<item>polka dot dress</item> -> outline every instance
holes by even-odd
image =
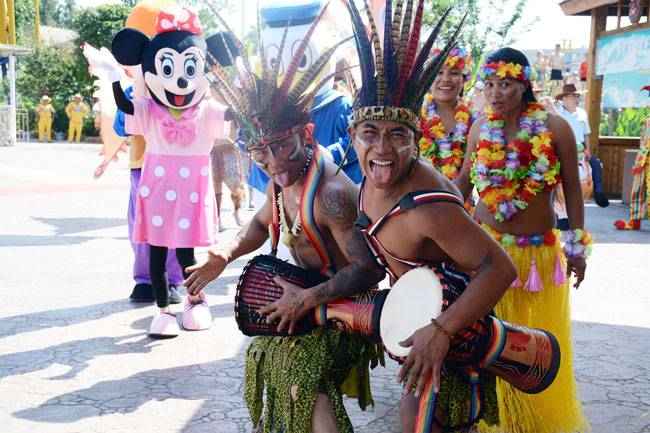
[[[217,106],[205,103],[195,109],[186,110],[198,128],[195,141],[188,146],[182,146],[175,142],[167,143],[156,128],[156,117],[164,116],[147,102],[138,104],[136,99],[134,116],[126,116],[126,130],[131,133],[143,133],[148,143],[138,190],[133,238],[133,242],[144,242],[157,246],[164,246],[172,248],[184,248],[213,245],[216,241],[218,231],[216,205],[210,167],[210,150],[213,140],[227,134],[227,127],[223,127],[223,110],[217,112],[222,118],[215,118],[214,111]],[[220,128],[215,128],[215,124],[222,125]],[[198,129],[204,124],[204,130]]]

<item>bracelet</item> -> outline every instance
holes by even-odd
[[[563,248],[563,251],[567,257],[580,258],[586,259],[592,252],[594,241],[594,236],[586,230],[579,229],[575,229],[567,232],[567,239]]]
[[[450,339],[448,340],[453,340],[453,335],[439,324],[436,320],[435,318],[431,318],[431,323],[441,332],[447,337]]]

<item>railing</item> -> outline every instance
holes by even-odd
[[[637,149],[639,146],[639,137],[629,137],[599,136],[597,155],[603,165],[603,189],[606,194],[615,195],[621,195],[623,188],[624,169],[625,153],[626,149]]]
[[[29,141],[30,137],[29,126],[29,118],[27,109],[21,108],[16,108],[16,139],[24,141]],[[0,105],[0,145],[10,145],[10,107],[7,105]]]

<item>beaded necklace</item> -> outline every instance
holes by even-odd
[[[424,132],[419,144],[421,154],[430,160],[435,167],[451,180],[457,179],[465,154],[467,136],[470,124],[470,116],[468,107],[460,97],[457,101],[454,117],[455,123],[454,129],[450,134],[446,133],[442,120],[436,110],[433,95],[427,92],[423,106],[420,129]]]
[[[288,227],[284,205],[283,194],[281,190],[277,195],[279,218],[279,225],[284,235],[282,239],[286,246],[292,249],[294,248],[300,232],[302,228],[302,224],[299,210],[297,213],[294,222],[291,228]],[[309,167],[310,167],[313,156],[313,151],[308,148],[308,156],[304,166],[299,174],[299,178],[301,178],[306,174]],[[296,197],[296,202],[300,205],[300,197]]]
[[[505,144],[504,120],[502,116],[494,113],[488,107],[487,118],[481,125],[477,147],[471,158],[471,178],[478,191],[482,201],[488,205],[490,211],[498,221],[508,220],[521,209],[525,209],[539,192],[552,190],[560,180],[560,162],[551,145],[552,133],[546,126],[547,113],[541,104],[531,102],[519,119],[519,128],[515,138],[511,143]]]

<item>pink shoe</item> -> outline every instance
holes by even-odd
[[[184,311],[182,323],[184,329],[189,330],[202,330],[207,329],[211,326],[212,318],[206,299],[205,292],[201,291],[197,300],[192,302],[189,295],[186,298],[184,306]]]
[[[180,329],[178,325],[177,318],[173,313],[159,313],[154,317],[150,326],[149,335],[154,338],[172,338],[178,336],[180,332]]]

